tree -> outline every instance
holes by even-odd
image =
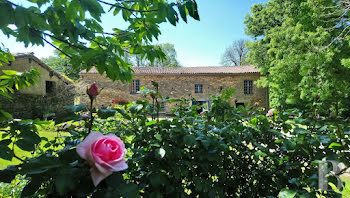
[[[71,59],[70,63],[74,69],[81,67],[90,70],[94,65],[100,74],[104,73],[113,80],[129,81],[132,77],[131,65],[124,61],[123,57],[126,49],[133,55],[140,55],[153,62],[156,58],[163,59],[165,55],[159,49],[152,46],[151,44],[160,34],[159,24],[167,21],[175,26],[179,22],[180,16],[186,23],[188,15],[194,19],[199,20],[196,0],[181,0],[174,2],[169,2],[162,0],[120,0],[116,1],[102,0],[28,0],[22,1],[23,5],[31,5],[26,7],[7,0],[0,0],[0,29],[5,35],[15,37],[17,41],[25,44],[25,46],[32,45],[43,45],[45,43],[60,51],[60,54]],[[111,12],[115,15],[121,16],[130,25],[125,29],[114,27],[112,32],[106,32],[102,27],[101,17],[107,12]],[[2,49],[1,54],[6,53]]]
[[[346,23],[341,23],[337,20],[324,20],[326,15],[336,12],[337,2],[330,0],[303,0],[299,1],[289,0],[271,0],[270,2],[254,5],[251,9],[251,15],[246,16],[246,33],[251,36],[256,40],[248,43],[249,52],[248,57],[249,62],[259,67],[262,74],[267,75],[260,81],[260,85],[269,87],[271,92],[272,105],[288,108],[292,107],[296,107],[321,113],[326,116],[330,116],[329,111],[333,111],[337,115],[343,112],[349,111],[348,100],[349,100],[350,84],[349,78],[350,74],[350,67],[343,63],[349,58],[350,49],[348,40],[334,40],[346,27]]]
[[[177,59],[177,53],[173,44],[168,43],[162,44],[161,44],[157,45],[158,48],[162,50],[165,54],[165,56],[164,60],[159,59],[155,59],[154,63],[149,66],[160,67],[182,67]]]
[[[80,67],[76,68],[73,68],[68,57],[60,57],[59,52],[55,51],[55,56],[51,56],[47,58],[42,59],[42,61],[53,69],[62,74],[73,80],[78,80],[79,78]]]
[[[248,53],[248,49],[246,47],[246,40],[241,39],[236,41],[235,41],[227,48],[226,49],[221,59],[221,64],[224,65],[229,65],[236,66],[247,65],[248,63],[246,59],[247,53]]]
[[[142,56],[138,55],[129,56],[128,61],[133,65],[139,67],[147,66],[150,67],[182,67],[177,59],[177,53],[173,44],[167,43],[164,44],[159,44],[155,46],[157,48],[164,52],[165,56],[163,59],[156,58],[153,62],[153,63],[149,61],[145,60],[144,60]]]

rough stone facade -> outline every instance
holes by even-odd
[[[16,91],[12,96],[11,100],[3,98],[0,98],[2,109],[12,114],[13,118],[20,118],[24,119],[33,118],[42,118],[44,114],[55,113],[59,113],[65,105],[74,105],[75,89],[74,84],[42,62],[32,54],[15,54],[15,60],[8,65],[1,66],[0,74],[3,74],[1,70],[14,70],[20,72],[27,71],[32,68],[37,68],[41,75],[36,86],[31,86],[21,90]]]
[[[192,68],[190,73],[182,72],[183,73],[169,71],[165,72],[157,72],[147,71],[146,67],[144,71],[139,69],[134,74],[134,79],[140,81],[140,87],[145,87],[151,89],[153,89],[151,82],[154,81],[159,84],[159,92],[165,97],[169,96],[171,98],[184,98],[191,99],[193,98],[197,101],[206,101],[209,107],[211,104],[211,99],[210,95],[216,94],[220,94],[222,89],[228,89],[233,88],[237,91],[233,96],[230,102],[233,104],[237,104],[244,103],[248,105],[252,105],[258,101],[260,107],[268,108],[268,89],[256,87],[256,82],[260,77],[260,73],[256,70],[253,72],[241,72],[237,73],[233,72],[222,73],[218,72],[200,72],[201,68],[198,68],[198,72]],[[82,92],[81,103],[87,103],[88,99],[85,93],[86,87],[95,82],[103,90],[97,99],[97,106],[112,106],[113,103],[117,102],[128,102],[142,99],[142,95],[140,94],[131,93],[131,84],[126,83],[124,84],[118,81],[114,82],[102,75],[100,75],[93,71],[86,73],[84,70],[81,74],[81,82]],[[244,80],[253,80],[253,94],[244,94]],[[195,93],[195,84],[202,84],[203,93]],[[173,105],[167,104],[164,111],[169,112]]]

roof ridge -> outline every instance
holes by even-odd
[[[72,84],[72,83],[59,73],[55,70],[53,69],[45,63],[39,59],[39,58],[35,56],[33,52],[28,52],[30,53],[13,53],[12,55],[16,58],[24,58],[29,57],[33,59],[35,61],[41,66],[50,72],[53,72],[54,76],[55,74],[56,76],[67,84]]]
[[[178,67],[174,68],[170,67],[131,67],[131,68],[134,72],[134,74],[145,75],[151,75],[156,74],[154,75],[171,74],[233,74],[254,73],[259,73],[259,69],[256,67],[252,65],[248,65],[246,66],[220,66],[198,67]],[[87,73],[85,69],[79,73],[83,74],[99,74],[95,67],[92,67]]]

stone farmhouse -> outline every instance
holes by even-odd
[[[31,53],[17,53],[19,54],[14,54],[15,60],[8,65],[4,64],[1,68],[0,74],[3,74],[1,70],[14,70],[20,72],[27,71],[32,68],[37,68],[41,75],[38,80],[37,85],[28,87],[22,90],[15,91],[15,92],[12,96],[12,100],[1,98],[1,108],[6,111],[12,114],[14,118],[20,118],[24,119],[31,118],[42,118],[43,116],[58,113],[64,109],[63,106],[68,105],[74,105],[75,89],[74,84],[69,80],[55,71]]]
[[[260,107],[268,108],[268,90],[265,88],[258,88],[255,83],[261,76],[258,69],[253,66],[241,66],[237,67],[189,67],[173,68],[151,67],[133,67],[134,73],[134,77],[131,83],[122,83],[118,81],[113,81],[100,74],[93,68],[87,72],[85,70],[81,72],[82,89],[84,93],[87,86],[95,82],[103,90],[97,99],[97,105],[106,107],[116,104],[124,104],[131,101],[142,99],[143,95],[138,92],[143,86],[152,90],[152,81],[159,83],[159,91],[164,97],[175,98],[184,98],[196,100],[191,104],[200,104],[209,109],[211,105],[211,99],[210,95],[215,94],[219,94],[224,89],[234,88],[236,91],[232,98],[231,103],[237,106],[242,105],[254,105],[257,101]],[[172,106],[162,104],[164,113],[169,113]],[[82,94],[81,102],[87,103],[88,98]]]

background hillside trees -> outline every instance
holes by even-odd
[[[181,17],[186,23],[189,16],[199,21],[196,0],[182,0],[174,2],[169,2],[162,0],[135,0],[131,1],[87,0],[82,1],[78,0],[27,0],[23,1],[19,4],[8,0],[0,0],[0,31],[9,37],[15,37],[17,41],[25,44],[25,46],[34,45],[42,45],[52,46],[65,56],[71,58],[70,63],[74,69],[81,66],[88,70],[95,66],[100,73],[106,73],[107,77],[116,80],[126,81],[131,79],[132,75],[129,63],[124,60],[125,49],[129,49],[129,53],[136,55],[141,55],[152,62],[156,59],[164,59],[164,53],[158,48],[153,47],[151,43],[160,35],[159,23],[168,22],[175,26],[179,21]],[[103,29],[101,17],[109,12],[122,18],[129,24],[127,28],[123,29],[116,25],[111,32],[107,32]],[[3,62],[6,52],[0,48],[0,57]]]
[[[165,55],[163,59],[157,58],[152,62],[148,60],[144,60],[146,59],[140,55],[131,55],[128,53],[126,53],[126,60],[131,64],[134,66],[141,67],[146,67],[144,66],[153,67],[181,67],[181,65],[177,59],[177,53],[175,48],[173,44],[167,43],[163,43],[165,44],[159,44],[155,45],[155,47],[161,50]]]
[[[246,65],[250,64],[247,62],[247,56],[248,50],[246,46],[247,41],[243,39],[242,39],[234,41],[229,47],[227,47],[221,59],[221,64],[227,66],[237,66]]]
[[[337,115],[341,114],[349,116],[350,68],[346,63],[350,55],[349,41],[345,39],[336,39],[347,27],[348,19],[345,17],[341,23],[337,17],[330,21],[329,15],[338,16],[337,1],[327,0],[303,0],[299,1],[289,0],[272,0],[266,3],[254,5],[251,9],[251,15],[246,16],[246,33],[254,38],[254,41],[248,43],[248,60],[253,64],[259,67],[261,71],[266,77],[261,80],[259,84],[270,88],[271,94],[272,106],[288,107],[297,107],[326,115]]]
[[[53,69],[62,74],[73,80],[78,80],[79,78],[80,67],[72,67],[72,65],[70,63],[70,59],[67,57],[62,57],[60,56],[58,51],[56,51],[55,54],[55,56],[51,56],[47,58],[42,59],[42,61]]]

